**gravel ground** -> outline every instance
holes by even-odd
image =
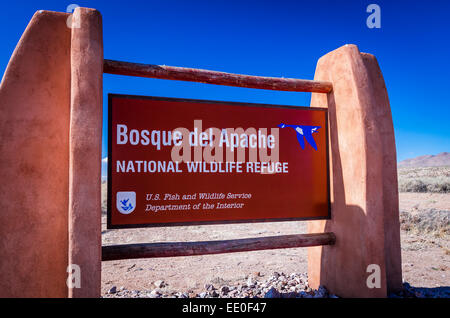
[[[245,281],[236,285],[220,285],[206,284],[201,292],[197,293],[192,290],[182,291],[171,290],[169,284],[163,280],[159,280],[154,283],[153,289],[143,290],[128,290],[124,287],[117,288],[116,286],[111,287],[103,297],[106,298],[323,298],[340,298],[328,292],[325,287],[321,286],[317,290],[311,289],[308,285],[307,273],[293,273],[289,275],[282,273],[274,272],[267,280],[259,280],[261,273],[255,272]],[[404,283],[402,292],[390,295],[391,298],[450,298],[450,287],[426,288],[417,288],[413,287],[408,283]]]
[[[274,272],[271,276],[264,280],[260,280],[260,273],[254,273],[248,277],[246,281],[241,282],[236,285],[220,285],[206,284],[201,292],[197,293],[192,290],[182,291],[175,291],[170,289],[170,285],[162,280],[154,282],[154,289],[144,290],[141,291],[137,290],[130,291],[123,287],[118,289],[115,285],[103,296],[109,298],[109,297],[128,298],[128,297],[137,298],[141,297],[148,298],[251,298],[322,298],[326,297],[333,298],[338,298],[334,295],[330,294],[322,285],[318,290],[313,290],[309,288],[306,274],[300,273],[293,273],[289,275],[282,273]]]

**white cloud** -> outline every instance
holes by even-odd
[[[108,157],[106,157],[102,159],[102,163],[107,163],[108,161]]]

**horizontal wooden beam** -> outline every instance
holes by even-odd
[[[327,93],[332,90],[332,86],[331,82],[306,80],[289,78],[266,77],[235,74],[208,70],[158,65],[144,64],[116,61],[104,59],[104,73],[122,75],[162,79],[186,81],[205,83],[211,84],[271,90],[304,92]]]
[[[314,246],[325,245],[334,245],[336,236],[332,233],[320,233],[318,234],[302,234],[264,237],[229,240],[213,241],[187,242],[149,243],[102,246],[102,260],[106,261],[126,259],[169,257],[202,255],[241,252],[272,249],[290,248]]]

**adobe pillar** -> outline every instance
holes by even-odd
[[[0,86],[0,293],[0,297],[67,297],[66,274],[68,247],[68,193],[69,145],[70,95],[70,51],[71,31],[66,25],[68,14],[45,11],[37,11],[32,18],[15,49],[9,62]]]
[[[73,14],[74,24],[68,26],[69,14],[39,10],[33,17],[18,44],[9,62],[0,86],[0,203],[0,297],[99,297],[101,282],[101,208],[100,204],[103,52],[101,16],[95,9],[77,8]],[[81,288],[68,289],[66,282],[68,277],[67,268],[69,264],[77,264],[81,270]]]
[[[389,292],[400,289],[402,282],[396,156],[394,133],[389,101],[383,77],[375,57],[369,54],[361,53],[355,45],[345,45],[319,59],[314,80],[330,81],[333,85],[333,91],[327,94],[312,93],[311,107],[329,107],[329,118],[331,197],[331,220],[315,221],[308,222],[308,233],[331,232],[336,233],[336,245],[308,248],[308,273],[310,284],[314,289],[323,284],[331,292],[343,297],[386,297]],[[366,283],[369,273],[366,268],[372,263],[380,267],[380,288],[370,288]]]
[[[73,22],[71,42],[71,99],[70,135],[69,192],[69,253],[68,258],[70,264],[78,265],[80,269],[81,284],[80,288],[69,288],[69,297],[100,297],[101,279],[101,148],[102,126],[102,94],[103,58],[102,22],[100,13],[96,10],[85,8],[76,8],[73,14]]]

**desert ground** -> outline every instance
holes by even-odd
[[[304,275],[307,271],[306,248],[301,248],[284,249],[213,255],[149,259],[113,261],[102,262],[102,294],[106,296],[121,295],[136,296],[142,291],[149,292],[158,288],[168,295],[181,292],[192,297],[203,291],[210,285],[217,286],[238,286],[246,283],[250,277],[256,281],[266,281],[279,273]],[[450,286],[450,167],[435,167],[431,168],[399,168],[401,239],[403,280],[412,286],[429,288]],[[305,222],[285,222],[225,225],[186,226],[153,228],[106,230],[106,215],[103,215],[102,235],[103,245],[152,242],[187,241],[202,241],[306,233],[306,226]],[[121,289],[130,293],[118,293]]]

